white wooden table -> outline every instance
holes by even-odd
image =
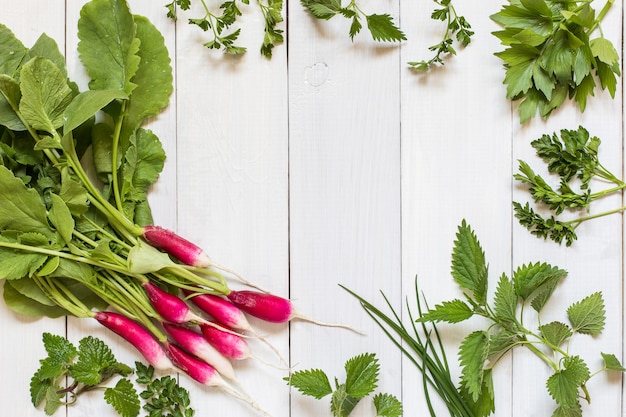
[[[502,62],[492,54],[502,48],[491,32],[499,28],[488,17],[500,9],[502,2],[458,1],[459,13],[465,15],[476,32],[473,43],[442,67],[420,76],[407,68],[407,61],[421,59],[443,29],[428,18],[435,4],[428,1],[361,2],[366,11],[388,12],[400,21],[409,40],[400,46],[373,44],[366,30],[351,43],[347,35],[349,23],[338,18],[325,23],[312,20],[297,0],[288,1],[287,43],[277,46],[270,61],[257,54],[263,23],[256,8],[250,7],[243,16],[242,42],[250,51],[237,60],[202,48],[203,34],[182,20],[176,24],[166,18],[162,1],[130,1],[132,12],[148,16],[166,38],[175,69],[175,92],[168,110],[150,125],[162,140],[169,159],[151,198],[156,221],[201,244],[218,261],[275,293],[292,298],[301,312],[323,321],[344,323],[366,331],[367,336],[295,322],[288,326],[261,326],[261,330],[298,369],[320,368],[341,379],[345,360],[363,352],[376,352],[381,362],[380,390],[402,397],[406,416],[426,415],[419,373],[386,338],[355,301],[337,285],[341,283],[382,307],[381,289],[398,308],[413,295],[413,279],[417,275],[431,305],[460,295],[450,275],[450,255],[457,226],[465,218],[476,231],[488,258],[492,291],[499,275],[527,262],[545,261],[570,271],[544,316],[564,320],[563,308],[593,292],[603,291],[608,319],[603,336],[574,343],[593,369],[600,367],[599,351],[623,354],[623,223],[621,214],[596,220],[579,229],[579,241],[569,248],[533,238],[513,219],[511,201],[527,197],[512,179],[519,158],[540,165],[529,142],[545,133],[582,126],[602,139],[601,158],[610,169],[622,175],[623,154],[622,80],[614,101],[604,92],[591,99],[584,115],[569,104],[545,121],[535,119],[521,127],[515,108],[505,97]],[[90,333],[110,343],[119,359],[131,364],[140,357],[129,346],[93,322],[79,319],[32,320],[17,316],[1,305],[0,367],[2,371],[0,417],[45,415],[30,404],[28,383],[43,356],[42,331],[63,334],[75,342]],[[72,78],[85,79],[76,54],[76,23],[83,0],[0,0],[0,19],[28,46],[44,31],[64,46]],[[496,416],[550,416],[554,404],[544,389],[548,368],[523,351],[508,356],[495,372]],[[285,373],[253,362],[236,366],[243,383],[257,400],[276,417],[330,416],[327,400],[319,401],[291,392],[282,379]],[[245,405],[182,378],[198,416],[255,416]],[[624,415],[621,380],[600,376],[588,384],[593,404],[584,407],[584,416],[609,417]],[[116,415],[96,392],[54,415],[71,417]],[[602,27],[607,37],[622,45],[622,4],[617,1]],[[462,328],[442,325],[453,361],[463,332]],[[375,415],[366,403],[354,412],[355,417]],[[607,207],[621,202],[615,197]]]

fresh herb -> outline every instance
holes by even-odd
[[[500,276],[492,302],[488,303],[488,269],[484,253],[473,230],[463,221],[458,228],[452,256],[452,277],[463,291],[465,297],[442,302],[420,317],[419,321],[458,323],[476,316],[485,318],[492,323],[484,330],[477,330],[467,335],[460,345],[459,356],[462,369],[461,382],[463,388],[471,399],[476,400],[483,396],[486,389],[492,390],[493,386],[489,383],[492,370],[502,357],[516,347],[526,347],[540,359],[553,371],[546,383],[547,390],[558,406],[552,416],[582,416],[580,400],[591,401],[587,385],[591,377],[603,371],[625,371],[615,355],[602,353],[604,366],[593,374],[582,357],[569,354],[573,335],[598,336],[604,328],[606,319],[605,305],[600,292],[594,293],[571,305],[566,311],[568,323],[557,321],[541,323],[540,314],[561,281],[567,275],[566,271],[545,263],[532,263],[518,267],[509,278],[505,273]],[[528,305],[537,313],[537,330],[532,330],[523,325],[528,319]]]
[[[208,49],[221,49],[228,54],[239,55],[246,52],[246,48],[235,44],[241,32],[241,27],[226,34],[224,30],[229,30],[237,21],[242,14],[237,0],[227,0],[219,6],[219,12],[211,10],[205,0],[200,0],[205,15],[188,19],[188,23],[196,26],[206,32],[210,32],[213,38],[204,44]],[[263,41],[259,51],[263,55],[271,59],[273,48],[284,41],[283,30],[277,28],[278,24],[282,22],[283,0],[269,0],[265,1],[257,0],[257,4],[262,14],[265,24]],[[184,11],[191,10],[191,0],[174,0],[166,5],[168,17],[175,20],[178,18],[177,7]],[[241,0],[240,4],[249,5],[249,0]]]
[[[494,409],[494,399],[493,390],[489,389],[491,382],[491,372],[485,372],[484,381],[485,390],[481,396],[476,400],[467,395],[467,391],[462,387],[457,387],[451,374],[446,354],[439,332],[435,323],[427,323],[419,320],[423,313],[416,277],[415,282],[415,309],[413,309],[407,300],[406,304],[408,316],[409,327],[405,326],[400,315],[393,307],[385,295],[383,297],[392,314],[387,314],[349,289],[342,287],[357,299],[368,315],[372,318],[385,334],[418,369],[422,375],[423,390],[429,411],[431,417],[437,417],[431,399],[430,390],[433,389],[446,407],[451,417],[482,417],[491,414]]]
[[[431,19],[441,21],[446,23],[446,29],[440,42],[427,48],[436,54],[427,60],[410,62],[408,63],[413,69],[420,70],[427,70],[433,65],[439,64],[444,66],[444,57],[447,55],[456,55],[456,50],[453,45],[455,39],[463,47],[468,46],[474,33],[471,29],[470,23],[462,16],[458,15],[455,8],[452,3],[452,0],[433,0],[440,8],[435,9],[431,15]]]
[[[362,20],[366,22],[367,27],[375,41],[382,41],[389,42],[406,40],[405,34],[393,22],[392,17],[388,14],[367,14],[361,9],[355,0],[351,0],[345,7],[340,0],[301,0],[302,5],[316,18],[324,20],[328,20],[339,15],[351,21],[351,25],[349,31],[349,35],[352,40],[360,32],[363,27]]]
[[[140,362],[135,362],[136,367],[137,383],[146,388],[139,395],[145,402],[143,409],[148,412],[148,417],[193,417],[196,411],[190,407],[190,401],[188,391],[177,383],[176,379],[168,375],[154,379],[154,367],[144,365]]]
[[[552,214],[546,219],[532,209],[529,203],[524,204],[513,202],[515,214],[521,224],[535,236],[545,239],[549,238],[558,243],[566,242],[566,246],[570,246],[577,237],[575,229],[585,221],[626,210],[626,207],[620,207],[599,213],[576,217],[569,220],[559,220],[558,216],[567,211],[588,212],[593,202],[622,191],[626,184],[601,164],[597,155],[601,141],[598,137],[593,136],[582,126],[575,130],[561,129],[560,136],[555,133],[551,135],[544,134],[542,137],[531,142],[532,146],[547,165],[548,172],[558,177],[559,186],[555,189],[542,177],[534,172],[528,163],[519,160],[519,173],[513,175],[515,179],[529,186],[528,190],[535,202],[548,208]],[[593,181],[612,184],[603,190],[592,192],[591,187]]]
[[[580,111],[584,113],[589,95],[593,97],[597,78],[603,90],[607,89],[613,98],[617,87],[616,77],[620,75],[619,56],[613,44],[599,31],[599,36],[594,36],[596,29],[600,29],[600,25],[615,0],[608,0],[597,15],[591,1],[532,0],[511,0],[498,12],[490,17],[504,29],[493,33],[506,48],[496,54],[504,63],[506,70],[504,82],[507,86],[507,98],[520,102],[519,108],[520,122],[524,123],[538,112],[545,119],[568,98],[572,99],[578,104]]]
[[[341,385],[335,377],[335,388],[333,389],[325,372],[319,369],[314,369],[299,371],[284,379],[292,386],[299,390],[302,394],[314,397],[319,400],[331,394],[331,402],[330,409],[334,417],[346,417],[350,415],[360,400],[372,394],[377,387],[380,366],[374,353],[366,353],[354,357],[345,362],[346,380]],[[376,411],[376,416],[385,417],[397,417],[402,415],[402,406],[399,400],[391,394],[379,393],[373,396],[373,401]]]

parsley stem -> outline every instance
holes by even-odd
[[[622,212],[626,210],[626,206],[622,206],[617,208],[603,212],[591,215],[581,217],[571,220],[562,222],[568,225],[574,225],[572,226],[577,227],[582,223],[588,220],[606,216],[613,214]]]

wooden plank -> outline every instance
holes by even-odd
[[[291,324],[291,362],[299,369],[321,368],[332,378],[336,376],[340,382],[345,381],[344,363],[351,357],[368,352],[377,354],[381,367],[381,378],[377,392],[388,392],[400,397],[400,352],[384,336],[355,300],[337,286],[342,284],[369,300],[381,303],[380,289],[394,302],[400,302],[400,119],[399,48],[393,45],[374,43],[366,28],[350,42],[348,35],[349,22],[340,16],[330,21],[316,21],[295,1],[290,8],[289,88],[290,94],[290,254],[291,296],[304,314],[325,322],[338,322],[358,328],[367,333],[366,338],[345,330],[320,327],[302,322]],[[292,415],[328,415],[329,397],[318,401],[294,392],[292,399]],[[397,19],[397,1],[384,6],[373,2],[364,2],[363,9],[368,13],[387,11]],[[372,405],[368,398],[355,411],[356,416],[372,415]]]
[[[29,393],[30,379],[39,367],[39,359],[45,358],[46,354],[42,341],[42,333],[47,332],[54,334],[65,335],[65,322],[64,318],[54,319],[30,319],[10,311],[3,302],[0,307],[3,335],[0,341],[0,364],[5,376],[0,383],[3,395],[2,414],[28,417],[41,415],[42,411],[33,407]],[[43,32],[56,40],[62,50],[65,40],[64,27],[65,6],[63,0],[16,2],[1,0],[0,5],[3,11],[0,22],[9,28],[26,47],[31,47]],[[55,415],[58,416],[65,415],[62,407]]]

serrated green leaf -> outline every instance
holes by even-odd
[[[321,369],[311,369],[310,370],[298,371],[294,373],[289,377],[285,377],[284,380],[288,382],[288,384],[294,387],[303,394],[306,395],[311,396],[317,399],[320,399],[332,393],[333,391],[327,376]]]
[[[610,370],[624,372],[626,371],[626,369],[621,363],[617,357],[613,354],[611,354],[601,353],[604,363],[604,367],[608,370]]]
[[[390,42],[406,40],[406,36],[393,22],[393,18],[387,14],[374,14],[366,16],[367,25],[372,37],[376,41],[383,41]]]
[[[104,342],[97,338],[90,336],[80,339],[78,353],[78,361],[70,367],[70,371],[73,378],[77,381],[87,385],[97,385],[102,381],[102,377],[101,373],[107,368],[116,365],[117,362],[111,350]]]
[[[125,417],[135,417],[139,415],[140,409],[140,402],[139,397],[132,383],[127,379],[123,378],[118,381],[115,387],[106,389],[104,393],[104,398],[107,403],[113,406],[120,416]]]
[[[379,372],[380,366],[374,353],[369,353],[356,356],[348,360],[345,365],[346,377],[345,389],[348,395],[354,398],[362,398],[370,394],[377,386]]]
[[[469,290],[472,294],[476,302],[480,305],[484,305],[486,300],[488,281],[488,268],[485,259],[485,255],[476,236],[470,226],[463,220],[461,225],[458,228],[452,256],[452,263],[451,272],[454,279],[463,289]]]
[[[488,349],[487,343],[488,339],[487,333],[483,331],[476,331],[467,335],[462,342],[459,349],[459,360],[462,367],[462,381],[463,385],[467,390],[473,401],[478,401],[483,391],[483,383],[484,367]]]
[[[333,393],[331,399],[331,406],[330,408],[333,415],[337,417],[348,417],[354,409],[360,400],[356,398],[352,397],[346,392],[346,388],[344,384],[340,384]]]
[[[548,282],[556,281],[563,279],[567,274],[567,272],[556,267],[554,267],[546,263],[539,263],[524,265],[517,268],[513,275],[513,282],[516,294],[524,300],[526,300],[536,291]]]
[[[539,329],[542,335],[547,341],[551,345],[555,347],[559,347],[563,343],[573,334],[571,329],[565,323],[554,321],[547,324],[540,326]]]
[[[574,408],[578,405],[579,386],[588,380],[590,376],[589,370],[585,362],[577,356],[565,357],[563,364],[564,368],[554,373],[547,381],[547,387],[550,394],[555,401],[561,406],[565,408]]]
[[[597,292],[586,297],[582,300],[571,305],[567,310],[568,318],[572,326],[574,332],[595,336],[600,334],[604,328],[606,316],[604,303],[601,292]]]
[[[40,407],[39,406],[45,398],[47,393],[48,389],[52,387],[53,383],[51,379],[41,378],[37,372],[31,378],[29,388],[30,395],[32,404],[36,407]]]
[[[78,25],[78,34],[79,40],[78,47],[79,57],[91,79],[89,85],[91,90],[111,90],[124,91],[128,96],[136,86],[131,80],[137,71],[140,59],[138,53],[140,41],[135,36],[136,26],[126,0],[94,0],[85,4],[81,10]]]
[[[435,306],[435,308],[430,310],[421,316],[418,321],[422,322],[429,321],[444,321],[450,323],[455,323],[463,321],[473,316],[473,310],[464,301],[457,299],[449,301],[445,301]]]
[[[550,298],[560,282],[563,277],[557,274],[552,276],[545,281],[543,285],[539,287],[537,291],[535,291],[534,296],[531,301],[531,306],[535,311],[539,313],[543,308]]]
[[[512,282],[506,275],[502,274],[498,284],[494,298],[494,315],[499,319],[508,322],[515,322],[518,303],[518,298],[515,292],[514,286]]]
[[[376,411],[376,415],[382,417],[400,417],[403,412],[403,407],[401,402],[394,396],[390,394],[383,393],[379,393],[373,397],[373,401]]]
[[[48,415],[53,415],[59,407],[63,405],[64,393],[59,393],[61,387],[54,385],[50,385],[46,391],[45,399],[44,412]]]
[[[486,369],[483,374],[480,393],[477,398],[468,392],[467,387],[463,385],[459,388],[460,393],[465,403],[469,409],[473,411],[473,415],[485,417],[491,415],[495,410],[495,405],[493,381],[491,369]]]

